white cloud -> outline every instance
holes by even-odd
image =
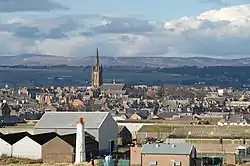
[[[195,17],[185,17],[178,20],[171,20],[164,22],[157,22],[119,16],[111,16],[107,15],[103,16],[63,16],[56,18],[33,19],[15,18],[0,22],[0,37],[4,46],[1,50],[1,55],[12,53],[13,54],[20,54],[26,52],[31,52],[56,55],[61,56],[88,56],[93,55],[96,46],[100,45],[101,54],[105,56],[181,56],[187,55],[216,57],[239,56],[246,56],[250,54],[250,30],[250,5],[241,5],[215,10],[207,11]],[[40,41],[39,44],[34,41]]]

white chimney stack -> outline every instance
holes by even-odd
[[[82,117],[77,121],[77,126],[76,141],[76,145],[75,162],[76,164],[85,162],[86,160],[85,142],[85,132],[84,121]]]

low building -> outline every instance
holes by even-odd
[[[43,145],[44,145],[49,141],[58,136],[56,133],[43,133],[45,134],[30,135],[26,136],[18,141],[14,144],[12,146],[12,156],[14,157],[25,158],[34,159],[36,160],[41,159],[42,161],[42,154]]]
[[[102,84],[99,89],[100,89],[101,95],[105,96],[114,97],[122,97],[124,94],[125,96],[126,90],[124,90],[124,88],[125,84],[119,84],[115,83],[111,84],[105,83],[106,84]]]
[[[118,145],[127,145],[132,143],[132,135],[131,133],[126,126],[118,126]]]
[[[34,129],[35,134],[41,133],[54,132],[58,133],[59,135],[63,135],[76,133],[76,120],[80,118],[81,117],[84,119],[85,123],[85,128],[88,133],[95,137],[96,141],[98,141],[99,145],[100,156],[108,152],[111,152],[116,149],[117,144],[118,130],[118,126],[114,119],[112,117],[109,112],[46,112],[41,118],[37,124],[36,125]]]
[[[145,144],[142,148],[141,152],[140,153],[141,162],[141,166],[155,165],[174,166],[194,166],[196,155],[196,150],[194,146],[190,144],[166,144],[162,143],[160,144]]]
[[[74,147],[59,137],[57,135],[56,137],[50,140],[46,143],[43,145],[42,152],[42,157],[43,163],[49,164],[60,163],[70,163],[74,162]]]
[[[99,154],[99,148],[98,143],[93,136],[86,132],[85,133],[85,144],[86,156],[86,160],[90,160],[90,159],[98,156]],[[61,136],[59,137],[62,139],[69,144],[74,148],[73,151],[74,152],[70,155],[74,155],[73,156],[75,155],[76,139],[76,134],[70,134]]]
[[[220,126],[225,126],[229,125],[234,126],[246,126],[250,125],[250,119],[247,117],[243,115],[233,115],[231,116],[226,116],[226,117],[222,119],[218,122],[216,123]]]
[[[19,141],[21,139],[25,137],[26,136],[31,135],[27,132],[19,132],[21,133],[5,134],[7,135],[1,134],[0,135],[0,156],[4,155],[11,156],[12,156],[12,145]]]

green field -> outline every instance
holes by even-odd
[[[174,128],[171,128],[171,126],[161,125],[145,125],[141,127],[139,131],[140,132],[159,132],[170,133],[172,132]]]
[[[227,126],[197,125],[148,125],[143,125],[139,131],[140,132],[154,132],[171,133],[173,136],[181,138],[221,138],[219,137],[228,138],[238,138],[243,137],[250,138],[250,131],[249,127],[245,126]]]
[[[194,144],[208,144],[206,143],[215,144],[220,144],[220,139],[213,139],[205,140],[207,139],[197,140],[188,139],[184,141],[187,143]],[[238,139],[234,140],[228,139],[223,139],[223,144],[239,144],[243,142]],[[250,140],[246,140],[246,144],[248,144],[249,146]]]

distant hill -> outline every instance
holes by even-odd
[[[199,57],[185,57],[187,58],[181,57],[101,57],[101,63],[106,66],[137,66],[160,67],[169,67],[192,66],[200,66],[198,67],[207,66],[250,66],[250,58],[234,59],[219,59]],[[22,65],[33,66],[56,65],[61,65],[84,66],[88,66],[94,63],[94,57],[64,57],[58,56],[46,55],[32,54],[29,53],[16,56],[0,56],[0,65]]]

